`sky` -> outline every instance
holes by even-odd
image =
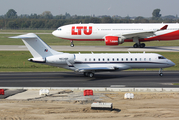
[[[129,16],[131,17],[136,16],[151,17],[152,15],[153,10],[158,8],[162,11],[159,13],[163,15],[161,16],[170,15],[175,15],[173,16],[179,15],[179,0],[0,0],[1,1],[0,8],[0,15],[2,15],[6,14],[9,9],[13,9],[16,11],[18,15],[25,14],[32,14],[36,13],[37,14],[41,14],[45,11],[50,11],[54,16],[63,14],[63,16],[66,12],[72,15],[84,15],[82,16],[89,15],[93,15],[97,16],[104,15],[111,15],[109,16],[118,15],[124,17]]]

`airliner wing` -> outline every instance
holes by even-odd
[[[161,28],[157,30],[144,31],[140,31],[128,33],[123,33],[122,36],[124,36],[126,38],[134,38],[132,37],[145,38],[150,36],[154,36],[155,34],[155,32],[167,29],[168,25],[166,25]]]
[[[139,31],[137,32],[125,33],[121,35],[124,36],[126,38],[130,38],[135,37],[144,38],[155,35],[155,31]]]
[[[75,71],[81,72],[85,72],[96,71],[94,72],[103,71],[110,71],[121,70],[125,70],[131,68],[128,66],[123,64],[119,65],[120,64],[116,65],[112,65],[107,67],[93,67],[83,68],[79,68]]]

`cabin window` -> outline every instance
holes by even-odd
[[[149,58],[149,61],[151,61],[151,58]]]
[[[123,61],[123,58],[120,60]]]
[[[114,62],[114,57],[113,60]]]
[[[85,60],[86,61],[87,61],[86,57]]]
[[[117,60],[118,61],[119,61],[118,57]]]
[[[135,58],[135,61],[137,61],[137,58]]]
[[[126,61],[128,61],[128,58],[126,58]]]
[[[144,58],[144,61],[146,61],[146,58]]]
[[[131,60],[132,62],[132,57]]]
[[[90,61],[91,61],[90,57],[89,60]]]
[[[100,61],[100,58],[97,60]]]
[[[104,57],[103,60],[104,61],[105,61]]]
[[[95,59],[92,60],[95,61]]]
[[[106,60],[109,61],[109,58]]]
[[[140,62],[142,59],[143,58],[140,58]]]

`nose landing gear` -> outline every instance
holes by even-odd
[[[160,68],[159,72],[159,76],[162,77],[163,75],[162,70],[164,69]]]
[[[71,40],[71,45],[69,46],[74,47],[73,40]]]

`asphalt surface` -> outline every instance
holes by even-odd
[[[57,51],[78,51],[76,52],[85,51],[107,51],[105,52],[110,51],[119,51],[117,52],[126,51],[132,51],[130,52],[134,51],[141,52],[145,51],[148,52],[146,51],[155,52],[179,52],[179,47],[177,46],[169,46],[153,47],[147,46],[144,48],[134,48],[131,46],[107,46],[103,45],[105,46],[77,46],[73,47],[67,46],[51,46],[51,48]],[[28,51],[27,47],[24,45],[0,45],[0,51]]]
[[[179,87],[179,86],[175,86],[171,84],[174,83],[179,83],[179,71],[163,71],[163,77],[158,76],[158,71],[122,71],[120,72],[116,72],[108,73],[110,72],[100,73],[96,73],[94,77],[93,78],[85,77],[81,73],[69,72],[20,72],[22,73],[16,72],[8,72],[0,73],[0,87],[108,87],[116,85],[121,85],[127,87]]]

